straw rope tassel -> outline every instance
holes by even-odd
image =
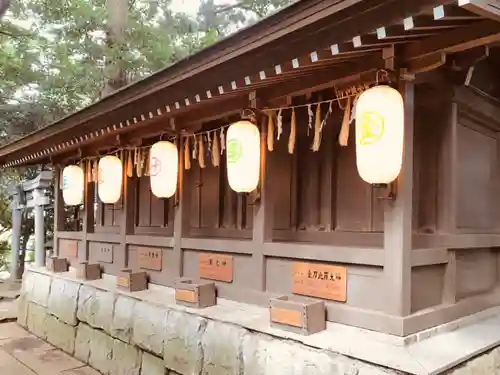
[[[185,170],[189,170],[191,167],[191,157],[190,148],[189,137],[185,137],[184,140],[184,168]]]
[[[206,167],[205,162],[205,153],[203,139],[203,135],[200,135],[199,137],[198,150],[198,159],[200,168],[204,168]]]
[[[226,145],[225,141],[224,128],[222,128],[220,134],[220,155],[223,155]]]
[[[141,178],[142,176],[142,152],[139,148],[139,150],[137,150],[137,156],[136,167],[136,171],[137,177]]]
[[[133,175],[133,170],[132,159],[132,155],[130,151],[127,151],[126,154],[127,165],[126,168],[127,175],[130,179]]]
[[[271,111],[268,114],[268,120],[267,139],[267,146],[269,151],[273,151],[274,149],[274,113],[275,112]]]
[[[280,108],[278,112],[277,119],[277,140],[280,140],[280,137],[282,133],[282,109]]]
[[[347,100],[347,103],[344,110],[344,115],[341,130],[339,136],[339,144],[344,147],[348,146],[348,141],[350,129],[350,119],[351,103],[351,99],[350,96]]]
[[[90,162],[89,160],[85,160],[84,168],[85,168],[86,181],[89,183],[90,182],[92,182],[91,177],[91,169],[89,168],[90,164]]]
[[[212,144],[212,151],[211,155],[212,159],[212,163],[214,167],[218,167],[220,164],[220,155],[218,141],[218,137],[216,133],[214,131],[214,134]]]
[[[319,149],[321,142],[321,117],[320,119],[321,113],[321,108],[319,103],[317,106],[315,117],[314,136],[312,147],[312,151],[316,152],[320,150]]]
[[[63,169],[60,170],[59,181],[59,189],[62,190],[63,188],[64,183],[63,178]]]
[[[295,111],[296,110],[292,109],[291,120],[291,126],[289,139],[288,146],[288,150],[289,154],[293,154],[294,152],[295,143],[296,137],[296,116]]]
[[[195,134],[194,136],[193,134],[193,142],[192,159],[193,159],[197,160],[198,156],[198,141]]]
[[[145,166],[144,175],[146,176],[150,176],[150,163],[151,165],[150,154],[149,149],[148,149],[144,151],[144,162]]]
[[[93,164],[93,178],[94,182],[99,183],[99,177],[98,162],[96,159]]]
[[[94,178],[93,167],[93,162],[92,160],[88,160],[88,176],[89,182],[95,182]]]

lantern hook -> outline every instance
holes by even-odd
[[[389,73],[386,71],[388,70],[380,69],[376,72],[376,85],[379,85],[381,81],[382,82],[388,82],[389,80]]]
[[[396,199],[397,193],[397,187],[396,183],[392,182],[393,183],[385,184],[374,184],[372,185],[376,190],[377,191],[381,193],[379,196],[377,193],[377,199],[382,200],[393,201]]]
[[[247,120],[255,124],[257,123],[257,116],[254,109],[250,108],[246,108],[241,111],[241,119],[243,120]]]

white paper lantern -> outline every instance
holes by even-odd
[[[243,120],[231,125],[227,131],[226,140],[227,170],[229,186],[235,191],[241,193],[248,193],[256,189],[259,183],[260,171],[260,132],[256,125],[247,120]]]
[[[397,90],[385,85],[380,85],[369,89],[359,96],[356,107],[356,156],[358,172],[363,180],[371,184],[389,184],[397,178],[401,170],[403,151],[404,127],[404,105],[402,96]]]
[[[81,167],[77,165],[71,165],[63,168],[62,180],[63,178],[62,187],[62,191],[63,199],[66,205],[73,206],[79,205],[83,203],[84,187],[84,173]]]
[[[113,204],[119,201],[121,195],[122,187],[123,169],[121,161],[117,156],[105,156],[99,160],[98,167],[98,194],[101,201],[106,204]]]
[[[149,160],[150,164],[150,168],[149,168],[152,193],[159,198],[171,198],[175,193],[177,188],[178,168],[178,151],[176,145],[170,142],[165,141],[161,141],[156,143],[151,147]]]

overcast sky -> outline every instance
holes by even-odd
[[[172,8],[174,11],[187,13],[187,14],[195,16],[197,13],[200,4],[200,0],[171,0]],[[227,4],[234,3],[234,0],[214,0],[215,4]]]

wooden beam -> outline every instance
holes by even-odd
[[[413,235],[413,243],[420,248],[426,247],[433,248],[443,247],[457,249],[465,249],[472,252],[474,251],[492,247],[500,247],[500,234],[454,234],[449,234],[430,235],[420,234]]]
[[[58,231],[58,238],[61,239],[76,240],[80,241],[83,240],[84,236],[84,232],[78,231],[80,232],[69,231],[71,232],[63,231]]]
[[[252,254],[254,250],[254,246],[251,241],[243,240],[212,239],[208,238],[181,238],[181,244],[183,248],[196,250],[213,251],[233,253],[242,254]]]
[[[134,245],[147,246],[167,248],[173,248],[173,237],[158,236],[136,235],[126,235],[126,241],[127,245]]]
[[[352,38],[352,44],[355,49],[362,48],[382,48],[385,46],[396,44],[403,44],[407,43],[408,37],[403,35],[390,37],[383,37],[383,32],[379,32],[378,34],[369,34],[359,35]],[[417,38],[422,38],[436,34],[436,33],[426,31],[420,34],[414,34],[412,38],[419,39]],[[385,28],[379,28],[379,30],[384,29],[385,31]]]
[[[303,77],[291,80],[285,84],[275,86],[259,92],[259,96],[263,98],[263,100],[267,101],[296,93],[306,89],[314,90],[321,86],[327,86],[331,87],[332,83],[340,79],[347,77],[382,68],[384,68],[384,62],[379,52],[368,57],[359,62],[353,63],[346,63],[339,66],[335,69],[327,69],[316,72],[307,77]]]
[[[455,2],[451,2],[453,3],[443,4],[436,7],[432,9],[433,16],[435,20],[466,20],[477,19],[477,15],[472,13],[461,7],[457,7]]]
[[[414,29],[416,28],[407,29],[402,25],[392,25],[394,26],[381,27],[377,28],[376,33],[377,39],[382,40],[389,40],[393,41],[400,40],[405,40],[416,38],[420,38],[437,34],[440,30],[430,29]]]
[[[426,56],[419,59],[410,60],[406,65],[408,72],[413,74],[422,73],[436,69],[446,64],[446,53],[442,52],[438,52],[438,53]]]
[[[119,234],[111,233],[88,233],[87,236],[88,240],[92,242],[104,242],[109,243],[118,244],[121,242],[121,238]],[[165,238],[162,239],[165,241]]]
[[[485,59],[490,56],[490,51],[489,46],[480,46],[475,48],[455,54],[451,56],[451,65],[452,69],[457,70],[464,70],[469,68],[479,62]]]
[[[436,30],[461,27],[470,25],[470,21],[478,20],[481,18],[479,17],[463,19],[445,19],[447,18],[436,19],[432,16],[422,15],[412,16],[405,18],[403,24],[405,30]]]
[[[330,262],[341,263],[377,266],[384,266],[384,250],[380,248],[368,248],[346,247],[319,245],[315,245],[292,243],[294,244],[274,242],[264,244],[264,255],[273,257],[299,259]]]
[[[448,263],[448,248],[431,248],[429,249],[413,249],[411,252],[411,257],[412,267],[418,267],[439,264],[444,264]]]
[[[482,17],[488,18],[496,21],[500,21],[500,2],[497,0],[491,0],[487,1],[483,0],[459,0],[458,2],[460,6],[470,12],[478,15]]]
[[[472,48],[489,44],[500,40],[500,23],[490,20],[484,20],[473,24],[472,26],[452,30],[442,34],[419,41],[408,44],[403,47],[403,58],[407,61],[420,58],[440,52],[454,53],[463,51]]]

